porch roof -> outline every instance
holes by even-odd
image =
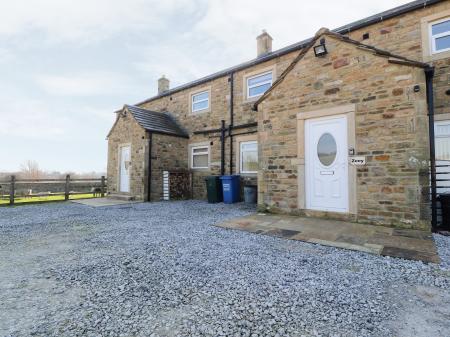
[[[132,114],[135,120],[146,130],[152,132],[176,136],[178,137],[189,138],[188,134],[176,121],[173,117],[166,113],[157,112],[145,109],[131,105],[125,105],[124,107],[128,112]]]

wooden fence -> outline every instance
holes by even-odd
[[[85,194],[92,193],[95,195],[105,196],[106,188],[106,179],[103,175],[101,178],[95,178],[71,179],[70,175],[68,175],[63,179],[19,179],[12,175],[8,181],[0,181],[0,185],[9,185],[9,189],[7,192],[9,193],[9,205],[14,205],[17,194],[17,186],[20,184],[26,184],[30,186],[34,184],[61,184],[64,191],[53,193],[42,193],[34,194],[30,193],[24,196],[29,197],[60,196],[64,196],[64,200],[68,200],[71,195]],[[71,184],[82,183],[84,182],[87,184],[94,184],[98,186],[93,188],[91,191],[85,192],[76,192],[70,191]],[[6,191],[1,191],[2,196]]]

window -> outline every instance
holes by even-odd
[[[240,142],[240,173],[257,173],[258,169],[258,146],[256,141],[250,141],[246,142]]]
[[[317,149],[317,154],[320,162],[326,167],[330,166],[334,162],[336,158],[337,152],[337,145],[334,137],[329,133],[324,133],[320,138],[318,142]]]
[[[191,148],[191,168],[194,169],[205,169],[209,168],[209,147],[207,146],[197,146]]]
[[[251,98],[256,97],[261,95],[272,86],[272,71],[268,72],[247,78],[247,98]]]
[[[192,98],[191,107],[192,112],[196,112],[208,109],[209,107],[209,91],[205,91],[193,95],[191,96]]]
[[[435,127],[434,125],[435,135],[435,151],[436,167],[437,179],[444,179],[438,183],[439,186],[436,191],[440,194],[450,192],[450,186],[449,181],[443,181],[449,179],[450,180],[449,168],[450,167],[446,166],[450,164],[450,120],[444,120],[440,121],[435,121]],[[436,116],[440,117],[439,115]]]
[[[435,121],[435,156],[437,161],[446,160],[450,160],[450,121]]]
[[[430,33],[431,53],[434,54],[443,52],[450,51],[450,17],[442,20],[434,22],[430,24]]]

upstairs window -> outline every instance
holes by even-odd
[[[447,51],[450,51],[450,17],[442,20],[434,22],[430,24],[430,32],[431,54],[435,54]]]
[[[247,78],[247,98],[252,98],[260,96],[271,87],[272,83],[272,71],[261,74],[260,74]]]
[[[209,147],[207,146],[197,146],[191,148],[191,168],[194,169],[205,169],[209,168]]]
[[[203,110],[207,110],[209,107],[209,91],[204,91],[199,93],[198,93],[191,96],[192,98],[192,103],[191,101],[192,107],[192,112],[198,112]]]
[[[240,142],[240,172],[242,173],[253,174],[257,173],[258,169],[258,146],[257,141],[249,141],[245,142]]]

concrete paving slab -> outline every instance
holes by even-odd
[[[311,239],[307,242],[318,244],[340,248],[351,250],[359,251],[369,253],[376,254],[380,255],[382,248],[381,246],[371,245],[361,245],[353,244],[345,242],[330,241],[317,239]]]
[[[91,199],[85,199],[71,200],[71,202],[81,204],[92,207],[104,207],[109,206],[124,205],[129,204],[136,203],[136,201],[130,201],[122,200],[107,198],[93,198]]]
[[[253,214],[245,217],[233,219],[220,224],[215,225],[219,227],[241,230],[253,233],[273,236],[286,239],[295,240],[376,254],[435,263],[439,263],[439,258],[431,232],[405,229],[398,229],[380,226],[323,219],[276,215]]]

